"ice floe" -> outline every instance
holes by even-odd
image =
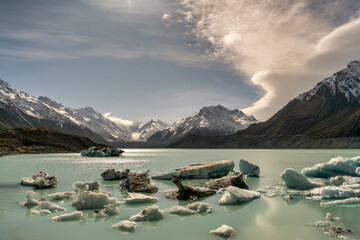
[[[67,191],[69,192],[61,192],[50,194],[46,196],[46,199],[51,201],[62,200],[67,200],[73,198],[75,195],[75,193],[71,191]]]
[[[158,200],[158,198],[139,193],[128,193],[128,196],[122,199],[124,200],[126,204],[138,203],[142,203],[157,202]]]
[[[212,230],[211,229],[210,234],[219,236],[225,238],[227,238],[235,234],[235,230],[231,227],[227,225],[222,225],[222,226],[214,230]]]
[[[81,156],[92,157],[109,157],[120,156],[124,151],[118,148],[102,147],[93,146],[86,150],[81,151]]]
[[[34,210],[48,210],[52,212],[65,211],[66,211],[66,209],[50,202],[46,201],[41,201],[43,202],[39,202],[41,203],[35,207]]]
[[[319,181],[310,180],[307,178],[302,174],[291,168],[288,168],[280,175],[281,179],[285,182],[285,186],[289,188],[303,190],[319,187],[323,186],[326,184],[318,180]]]
[[[197,212],[188,208],[181,206],[175,206],[170,209],[170,214],[182,215],[186,216],[184,215],[190,215],[197,214]]]
[[[215,179],[205,183],[203,186],[204,187],[211,189],[215,189],[226,188],[230,186],[233,186],[245,189],[247,189],[249,188],[245,182],[243,178],[244,176],[242,173],[236,174],[232,172],[231,171],[228,175],[218,179]]]
[[[94,217],[98,217],[96,218],[103,217],[116,216],[121,214],[121,212],[119,208],[112,204],[108,204],[106,205],[105,205],[103,210],[100,211],[96,210],[95,211]]]
[[[247,161],[243,159],[240,159],[239,164],[239,168],[242,173],[246,175],[257,177],[259,177],[260,173],[260,167]]]
[[[33,214],[44,215],[46,216],[47,215],[51,214],[52,212],[46,209],[34,210],[33,208],[30,212]]]
[[[149,221],[162,219],[164,215],[163,211],[156,205],[152,205],[152,206],[147,207],[137,214],[130,217],[129,220],[132,221]]]
[[[27,186],[35,186],[39,188],[52,187],[58,184],[58,180],[56,176],[48,176],[50,175],[46,172],[44,172],[40,171],[39,173],[34,175],[31,177],[27,177],[21,178],[21,184]]]
[[[39,200],[34,199],[36,198],[34,197],[39,196],[41,195],[37,193],[32,191],[28,191],[26,194],[27,201],[25,202],[20,202],[20,205],[23,205],[28,207],[33,206],[39,205],[42,202]],[[43,200],[45,199],[40,199]]]
[[[75,211],[71,213],[70,213],[57,216],[50,218],[54,221],[72,221],[81,219],[84,215],[81,211]]]
[[[92,191],[93,190],[99,190],[100,188],[100,186],[98,182],[96,181],[87,181],[83,182],[77,181],[73,183],[73,188],[75,189],[79,189],[82,185],[86,185],[88,186],[88,190]]]
[[[188,205],[187,206],[188,209],[196,211],[198,213],[211,213],[212,211],[212,206],[209,204],[208,203],[196,202],[197,203],[193,203]]]
[[[221,205],[229,205],[243,202],[247,202],[255,199],[260,197],[261,195],[259,192],[250,190],[241,189],[236,187],[230,186],[226,189],[226,190],[221,198],[218,202]]]
[[[137,227],[137,223],[133,221],[125,220],[122,221],[111,226],[111,228],[113,228],[118,229],[122,231],[133,232]]]
[[[334,186],[339,186],[343,184],[345,181],[346,183],[346,180],[344,176],[337,176],[335,177],[331,177],[330,179],[330,183]]]

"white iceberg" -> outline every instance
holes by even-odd
[[[40,200],[36,200],[35,197],[35,196],[39,196],[41,195],[37,193],[32,191],[28,191],[26,194],[27,200],[26,202],[20,202],[20,204],[28,207],[33,206],[39,205],[41,202]]]
[[[333,177],[338,175],[359,176],[360,176],[360,156],[352,158],[344,158],[340,156],[339,156],[335,158],[333,158],[329,161],[330,162],[317,164],[312,167],[306,168],[303,169],[302,172],[304,175],[312,177],[319,177],[324,178]]]
[[[120,209],[114,205],[112,204],[108,204],[106,205],[105,205],[103,210],[99,211],[96,210],[94,216],[95,217],[106,217],[120,215],[121,213]]]
[[[84,215],[81,211],[75,211],[71,213],[70,213],[57,216],[50,218],[54,221],[70,221],[77,220],[81,219]]]
[[[339,206],[351,206],[360,205],[360,198],[354,197],[356,198],[350,198],[341,200],[337,200],[325,202],[320,203],[320,206],[324,207]]]
[[[41,203],[34,208],[34,210],[48,210],[52,212],[65,211],[66,211],[66,209],[50,202],[46,201],[42,201]]]
[[[137,227],[137,223],[133,221],[125,220],[123,221],[122,221],[118,223],[111,226],[111,228],[119,229],[120,230],[124,231],[133,232]]]
[[[352,189],[347,187],[348,186],[338,186],[340,187],[332,186],[329,186],[321,188],[320,187],[319,192],[320,194],[322,199],[343,199],[347,198],[360,197],[360,190],[356,189]]]
[[[30,186],[35,186],[39,188],[52,187],[56,185],[57,185],[58,181],[56,176],[48,176],[50,175],[46,172],[44,172],[40,171],[39,173],[34,175],[31,177],[29,177],[21,178],[21,185]]]
[[[172,180],[172,176],[181,177],[184,179],[201,179],[216,178],[226,176],[231,170],[232,172],[235,165],[233,161],[229,160],[221,160],[223,161],[208,162],[204,163],[192,164],[182,168],[176,169],[174,171],[164,172],[151,177],[155,179]]]
[[[295,189],[304,190],[323,186],[326,185],[322,182],[318,181],[310,180],[307,178],[302,174],[293,169],[289,168],[279,175],[284,182],[286,187]]]
[[[260,167],[247,161],[243,159],[240,159],[239,164],[239,168],[242,173],[246,175],[252,176],[259,177],[260,173]]]
[[[260,193],[255,191],[242,189],[236,187],[230,186],[229,186],[221,198],[218,202],[221,205],[229,205],[243,202],[247,202],[260,197],[261,195]]]
[[[100,209],[104,208],[104,206],[110,203],[116,206],[120,205],[120,203],[116,198],[110,197],[109,193],[90,191],[88,191],[88,186],[83,184],[80,188],[77,198],[72,204],[77,210],[90,209]]]
[[[124,200],[126,204],[141,203],[157,202],[158,200],[158,198],[156,197],[152,197],[144,194],[138,193],[128,193],[128,196],[122,199]]]
[[[77,181],[73,183],[73,187],[74,189],[78,189],[82,186],[80,185],[86,185],[88,186],[88,190],[92,191],[95,190],[99,190],[100,186],[98,182],[96,181],[87,181],[83,182]]]
[[[157,205],[154,205],[147,207],[137,214],[130,217],[129,220],[132,221],[149,221],[162,219],[164,215],[163,211],[159,209]]]
[[[71,191],[67,191],[69,192],[61,192],[50,194],[46,196],[46,199],[51,201],[62,200],[67,200],[73,198],[75,195],[75,193]]]
[[[198,213],[211,213],[212,211],[212,206],[209,204],[207,203],[198,202],[191,204],[187,205],[187,207],[188,209],[196,211]]]
[[[46,209],[42,210],[43,209],[39,210],[34,210],[33,208],[30,212],[33,214],[44,215],[48,215],[52,213],[52,212]]]
[[[210,234],[219,236],[225,238],[227,238],[235,234],[235,230],[231,227],[227,225],[222,225],[222,226],[214,230],[212,230],[211,229]]]
[[[170,209],[170,214],[182,215],[186,216],[184,215],[190,215],[197,214],[197,212],[188,208],[181,206],[175,206]]]
[[[325,219],[329,221],[339,221],[342,220],[338,217],[331,216],[333,215],[329,212],[327,212],[326,215]]]

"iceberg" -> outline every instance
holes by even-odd
[[[339,186],[343,184],[345,181],[346,183],[346,179],[342,176],[337,176],[335,177],[331,177],[330,179],[330,183],[334,186]]]
[[[74,189],[78,189],[82,186],[80,185],[86,185],[88,186],[88,190],[92,191],[95,190],[99,190],[100,188],[100,186],[98,182],[96,181],[87,181],[83,182],[77,181],[73,183],[73,187]]]
[[[355,198],[350,198],[341,200],[337,200],[325,202],[320,203],[320,206],[323,207],[340,206],[355,206],[360,205],[360,198],[354,197]]]
[[[245,189],[247,189],[249,188],[245,182],[243,178],[244,175],[242,173],[238,174],[237,175],[231,172],[228,175],[218,179],[215,179],[205,183],[203,186],[204,187],[211,189],[215,189],[226,188],[230,186],[233,186]]]
[[[175,206],[170,209],[170,214],[183,215],[183,216],[197,214],[197,212],[188,208],[181,206]]]
[[[26,194],[27,201],[25,202],[20,202],[20,204],[28,207],[33,206],[39,205],[40,204],[42,199],[38,200],[35,199],[35,196],[39,196],[41,195],[37,193],[32,191],[28,191]]]
[[[42,210],[43,209],[39,210],[34,210],[33,208],[30,212],[33,214],[43,215],[45,216],[51,214],[52,212],[46,209]]]
[[[235,234],[235,230],[231,227],[227,225],[222,225],[222,226],[214,230],[212,230],[211,229],[210,234],[219,236],[225,238],[227,238]]]
[[[126,179],[131,171],[128,169],[127,169],[124,171],[117,170],[113,169],[108,169],[101,173],[101,177],[105,180],[119,180]],[[144,176],[146,176],[150,170],[145,170],[141,172],[136,172],[136,174]]]
[[[288,168],[280,175],[281,179],[285,182],[285,186],[289,188],[303,190],[324,186],[325,185],[323,182],[310,180],[308,179],[302,174],[293,169],[289,168]]]
[[[317,164],[312,167],[302,169],[302,173],[305,175],[311,177],[315,177],[326,178],[333,177],[339,175],[355,176],[360,176],[360,156],[352,158],[344,158],[340,156],[333,158],[329,161],[330,162]]]
[[[129,220],[132,221],[150,221],[162,219],[164,214],[162,210],[159,209],[157,205],[154,205],[147,207],[137,214],[130,217]]]
[[[54,221],[72,221],[81,219],[84,215],[81,211],[75,211],[71,213],[70,213],[57,216],[50,218]]]
[[[122,199],[124,200],[126,204],[138,203],[142,203],[157,202],[158,200],[158,198],[156,197],[152,197],[144,194],[138,193],[128,193],[128,196]]]
[[[81,156],[92,157],[111,157],[120,156],[124,151],[118,148],[104,147],[99,147],[93,146],[86,150],[81,151]]]
[[[191,210],[196,211],[198,213],[211,213],[212,211],[212,206],[209,204],[207,203],[198,202],[191,204],[187,205],[187,208]]]
[[[67,200],[73,198],[75,195],[75,193],[71,191],[67,191],[69,192],[61,192],[50,194],[46,196],[46,199],[51,201],[62,200]]]
[[[88,186],[83,184],[80,188],[77,198],[72,204],[77,210],[90,209],[100,209],[104,208],[104,206],[110,203],[116,206],[120,205],[120,202],[115,198],[110,197],[110,194],[108,193],[93,191],[88,191]]]
[[[329,221],[339,221],[342,220],[338,217],[333,217],[331,213],[329,212],[327,212],[326,215],[325,219]]]
[[[255,191],[242,189],[236,187],[230,186],[226,189],[226,190],[221,198],[218,202],[221,205],[229,205],[243,202],[247,202],[255,199],[260,197],[261,195],[260,193]]]
[[[39,210],[37,211],[44,210],[48,210],[52,212],[65,211],[66,211],[66,209],[50,202],[46,201],[42,201],[41,203],[34,208],[34,210]]]
[[[135,173],[129,173],[126,178],[121,181],[119,185],[121,186],[122,190],[126,190],[129,192],[135,192],[152,193],[156,193],[158,190],[158,188],[154,186],[154,185],[150,183],[150,179],[146,177],[143,175]]]
[[[137,227],[137,223],[133,221],[123,220],[125,221],[122,221],[118,223],[111,226],[111,228],[119,229],[120,230],[124,231],[133,232]]]
[[[194,164],[189,165],[185,167],[176,169],[174,171],[164,172],[151,176],[155,179],[172,180],[172,176],[181,177],[184,179],[200,179],[217,178],[225,176],[231,171],[232,171],[235,165],[233,161],[229,160],[221,160],[223,161],[210,162]]]
[[[246,175],[257,177],[259,177],[260,173],[260,167],[247,161],[243,159],[240,159],[239,164],[239,168],[242,173]]]
[[[57,185],[58,181],[56,176],[54,176],[50,177],[48,173],[40,171],[39,173],[34,175],[31,177],[29,177],[21,178],[21,185],[28,186],[35,186],[39,188],[53,187],[53,186]]]
[[[121,213],[120,209],[114,205],[112,204],[108,204],[106,205],[105,205],[103,210],[100,211],[96,210],[94,216],[97,217],[106,217],[120,215]]]

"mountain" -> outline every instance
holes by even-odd
[[[17,128],[5,130],[0,131],[0,156],[6,155],[26,153],[56,153],[79,152],[92,146],[100,146],[96,143],[87,138],[77,136],[69,134],[63,134],[53,130],[42,128],[28,128],[24,127],[22,128]]]
[[[300,95],[292,100],[268,120],[264,122],[250,125],[247,129],[239,131],[234,135],[222,138],[212,137],[207,138],[195,136],[190,136],[172,144],[171,147],[213,147],[242,148],[312,148],[320,147],[327,148],[335,148],[360,147],[360,61],[353,61],[348,64],[346,68],[321,81],[312,89]]]
[[[17,127],[43,127],[55,130],[64,133],[68,133],[90,138],[94,141],[108,144],[112,143],[114,145],[126,142],[139,141],[145,141],[147,136],[161,129],[161,124],[156,128],[151,122],[144,124],[137,123],[131,128],[124,126],[120,126],[102,114],[89,107],[77,109],[72,109],[54,101],[47,97],[42,96],[38,98],[31,96],[24,92],[18,91],[6,82],[0,79],[0,129],[7,129]]]
[[[133,130],[132,137],[134,140],[141,141],[145,141],[151,136],[157,132],[158,132],[170,126],[166,123],[158,119],[156,120],[151,119],[150,121],[144,124],[138,124],[136,128]]]
[[[258,122],[255,117],[244,114],[241,110],[230,110],[220,105],[216,106],[204,107],[198,112],[189,117],[183,119],[169,127],[152,135],[147,141],[149,143],[170,143],[188,135],[192,134],[194,135],[211,136],[228,135],[233,134],[237,131],[248,127],[252,123]]]

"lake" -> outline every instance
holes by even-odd
[[[209,231],[217,228],[224,224],[232,226],[237,233],[230,239],[333,239],[324,234],[322,230],[308,224],[324,219],[327,212],[342,219],[335,225],[350,228],[354,233],[345,235],[353,239],[360,239],[360,207],[320,207],[320,202],[308,200],[300,196],[291,201],[284,200],[280,195],[273,197],[268,197],[263,194],[260,198],[245,204],[230,206],[221,206],[217,203],[221,196],[216,195],[200,200],[213,206],[213,214],[181,217],[169,214],[169,209],[176,205],[186,205],[190,202],[165,199],[165,194],[160,192],[153,195],[159,198],[158,206],[165,212],[164,219],[159,221],[138,223],[138,228],[132,233],[125,233],[115,229],[111,229],[110,226],[139,212],[147,205],[120,206],[122,214],[116,218],[100,219],[95,219],[91,210],[83,211],[87,215],[82,221],[64,222],[53,222],[50,217],[71,212],[75,210],[71,205],[72,200],[56,202],[59,206],[66,207],[67,211],[44,216],[31,214],[29,209],[20,205],[18,201],[26,201],[26,191],[35,191],[43,196],[52,193],[72,190],[72,182],[95,180],[99,182],[102,190],[110,193],[112,197],[116,197],[121,201],[124,195],[118,186],[119,181],[107,181],[101,180],[100,173],[109,168],[121,170],[129,169],[133,171],[150,170],[150,176],[158,172],[170,170],[193,163],[223,160],[235,160],[235,170],[238,170],[239,159],[244,159],[260,166],[261,174],[260,178],[247,178],[246,181],[252,191],[261,188],[278,186],[281,181],[279,176],[285,169],[291,167],[301,172],[302,168],[312,166],[317,163],[326,162],[335,156],[352,157],[360,155],[360,150],[231,150],[211,149],[207,150],[167,149],[125,149],[123,156],[111,158],[90,158],[82,157],[78,154],[52,154],[7,156],[0,159],[0,240],[33,240],[88,239],[161,239],[181,240],[186,239],[221,239],[216,236],[210,235]],[[31,176],[40,171],[45,171],[58,177],[59,182],[57,188],[37,189],[20,185],[20,178]],[[161,191],[175,187],[170,181],[157,180],[151,180]],[[203,180],[185,180],[183,185],[197,186],[207,181]]]

